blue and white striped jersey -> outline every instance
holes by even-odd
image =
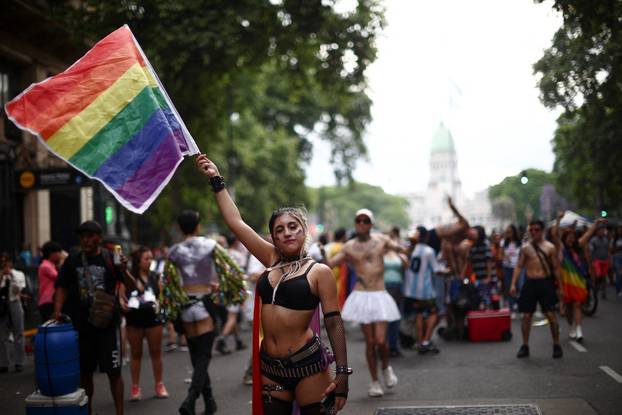
[[[436,299],[436,293],[434,287],[433,277],[438,266],[434,250],[426,244],[418,243],[415,247],[410,257],[409,265],[406,271],[403,289],[403,293],[405,297],[423,300]]]

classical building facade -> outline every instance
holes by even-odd
[[[440,123],[432,137],[429,167],[429,179],[426,191],[406,195],[410,205],[409,214],[413,226],[421,225],[432,227],[453,221],[454,217],[447,204],[447,198],[451,197],[456,205],[472,225],[483,225],[489,232],[495,224],[493,219],[487,190],[476,193],[473,197],[466,197],[462,190],[462,186],[458,170],[458,159],[452,134],[444,124]]]

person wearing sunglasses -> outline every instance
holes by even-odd
[[[345,261],[352,265],[357,276],[356,283],[352,292],[345,301],[342,314],[344,320],[359,323],[365,336],[367,364],[372,380],[368,392],[369,397],[378,397],[383,396],[384,392],[378,380],[377,365],[377,355],[380,356],[384,383],[387,388],[392,388],[397,385],[398,379],[389,363],[389,347],[386,340],[386,335],[389,322],[398,320],[402,317],[394,300],[385,289],[384,278],[384,256],[388,249],[405,254],[406,249],[382,233],[371,233],[374,217],[372,212],[368,209],[361,209],[356,212],[354,219],[356,237],[345,243],[341,251],[331,258],[324,262],[332,268]]]
[[[528,229],[530,237],[530,241],[522,246],[517,264],[513,273],[510,289],[510,295],[517,296],[516,284],[523,267],[525,271],[525,281],[521,289],[518,301],[520,311],[523,315],[521,326],[523,342],[516,357],[525,358],[530,355],[529,340],[532,318],[538,303],[549,321],[551,333],[553,340],[553,358],[560,358],[564,355],[559,342],[559,325],[555,311],[556,304],[561,298],[554,282],[557,278],[557,287],[561,287],[560,272],[560,264],[557,258],[557,250],[552,243],[544,239],[544,223],[539,220],[531,220]]]

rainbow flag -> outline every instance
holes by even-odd
[[[571,303],[576,302],[583,303],[586,301],[588,292],[587,287],[586,275],[581,264],[577,262],[571,253],[564,246],[563,251],[563,258],[561,266],[561,283],[564,303]]]
[[[171,178],[184,156],[199,153],[198,148],[128,26],[125,25],[107,36],[64,72],[32,85],[5,106],[6,113],[17,126],[35,135],[52,152],[89,177],[99,181],[128,209],[137,213],[143,213],[155,199]]]

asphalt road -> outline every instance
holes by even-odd
[[[435,339],[441,351],[438,355],[421,355],[406,349],[402,358],[393,359],[391,363],[399,378],[399,385],[381,398],[368,398],[367,389],[370,380],[365,362],[363,336],[356,327],[348,328],[349,361],[355,372],[350,381],[350,397],[342,415],[374,414],[377,408],[392,407],[439,405],[512,404],[536,403],[545,415],[566,414],[622,414],[622,302],[622,298],[615,298],[613,289],[609,290],[609,299],[601,302],[595,317],[587,318],[584,324],[584,345],[571,344],[568,340],[566,323],[561,323],[564,354],[562,359],[551,359],[552,349],[548,325],[532,327],[531,358],[518,360],[515,355],[521,343],[518,319],[513,322],[513,338],[510,342],[488,343],[448,342]],[[136,403],[126,402],[126,414],[175,414],[188,386],[183,380],[190,376],[191,368],[188,353],[178,351],[164,354],[165,382],[172,398],[165,400],[153,398],[153,380],[150,364],[145,349],[142,373],[143,400]],[[250,354],[249,349],[224,356],[215,352],[210,371],[220,414],[250,414],[250,387],[242,384],[242,374]],[[0,374],[0,406],[5,414],[24,414],[24,398],[34,390],[33,357],[29,356],[24,373]],[[95,413],[102,415],[114,413],[105,375],[97,375],[94,402]],[[127,401],[130,386],[128,366],[124,370]],[[201,414],[203,407],[201,401],[197,408]],[[247,340],[251,333],[246,330]]]

